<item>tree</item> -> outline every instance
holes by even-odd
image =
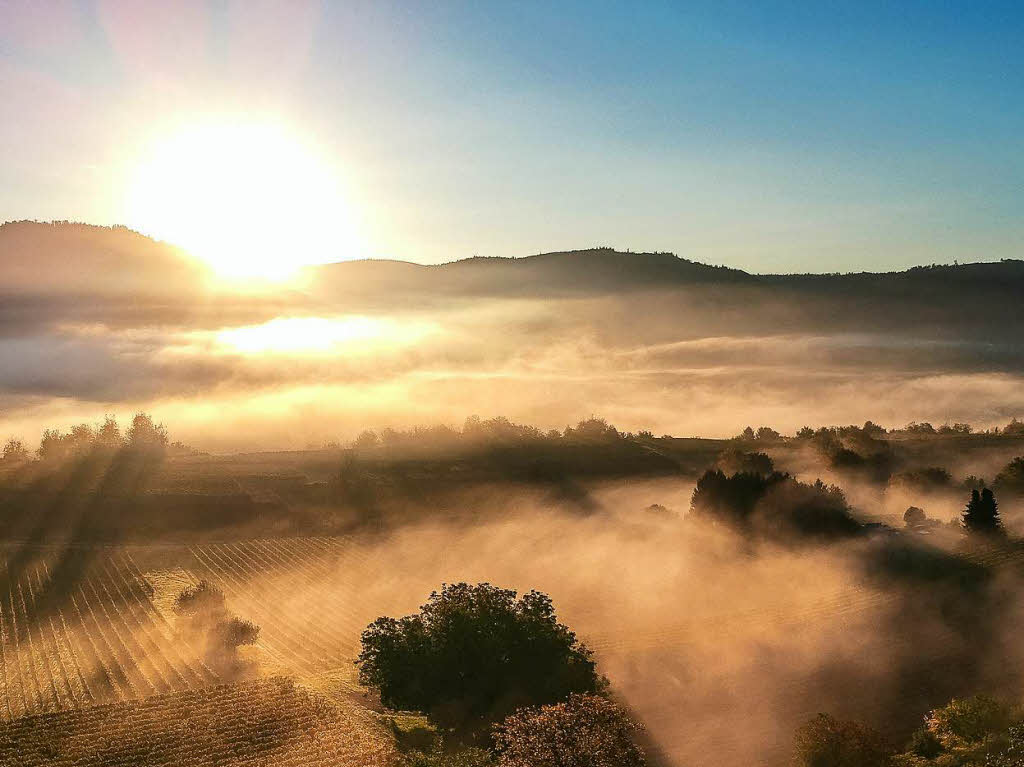
[[[29,461],[29,453],[27,449],[21,441],[11,437],[4,446],[0,462],[8,464],[19,464]]]
[[[127,430],[126,437],[128,444],[132,449],[158,452],[162,452],[166,447],[168,440],[166,427],[162,424],[155,424],[151,416],[143,412],[139,412],[133,418],[131,425]]]
[[[815,433],[813,429],[807,426],[803,426],[796,433],[796,438],[803,440],[811,439]]]
[[[736,449],[728,449],[718,456],[715,465],[728,475],[745,472],[767,475],[772,473],[774,466],[772,459],[764,452],[746,452]]]
[[[353,447],[357,449],[371,449],[378,446],[380,443],[380,439],[376,432],[369,430],[363,430],[357,437],[353,443]]]
[[[603,687],[590,652],[565,625],[558,623],[550,597],[533,590],[517,598],[517,592],[486,584],[456,583],[431,594],[419,613],[401,618],[380,617],[362,633],[362,647],[357,662],[361,684],[378,689],[383,703],[391,708],[422,710],[438,725],[470,731],[503,718],[517,707],[557,702],[571,694],[595,692]]]
[[[645,764],[644,754],[633,739],[641,727],[629,718],[619,706],[601,696],[573,694],[567,701],[538,708],[523,709],[509,716],[495,731],[495,744],[499,767],[640,767]]]
[[[924,524],[927,519],[926,515],[923,509],[915,506],[909,506],[905,512],[903,517],[906,527],[911,528]]]
[[[744,472],[728,476],[720,470],[708,470],[698,481],[691,499],[690,513],[693,517],[727,525],[746,533],[779,539],[805,537],[832,539],[857,534],[862,527],[851,515],[844,495],[838,487],[826,485],[819,480],[812,484],[800,483],[787,474],[776,472],[766,475]]]
[[[991,490],[983,487],[980,492],[976,489],[971,491],[971,498],[962,516],[964,530],[970,533],[993,535],[1001,534],[1003,530],[998,510],[998,506]]]
[[[887,767],[892,751],[878,733],[858,723],[838,720],[828,714],[820,713],[797,730],[795,741],[795,764],[799,767]]]
[[[1019,456],[1010,461],[996,476],[993,483],[994,487],[1002,492],[1005,491],[1015,494],[1024,495],[1024,456]]]
[[[124,440],[121,434],[119,426],[116,419],[113,415],[105,415],[103,424],[96,429],[94,438],[97,445],[110,448],[118,448],[124,445]]]

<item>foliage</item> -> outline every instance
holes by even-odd
[[[716,467],[720,469],[727,474],[747,473],[767,475],[772,473],[774,466],[772,459],[764,452],[746,452],[736,449],[729,449],[720,454],[716,462]]]
[[[452,752],[447,752],[440,750],[430,752],[414,751],[404,755],[400,762],[398,767],[493,767],[495,763],[491,753],[486,750],[472,747]]]
[[[518,598],[516,592],[486,584],[444,584],[440,593],[434,592],[418,614],[400,618],[380,617],[362,633],[362,649],[357,661],[361,683],[379,690],[383,704],[393,708],[424,711],[433,721],[443,726],[473,728],[481,722],[497,721],[519,706],[560,701],[573,692],[594,692],[602,686],[589,651],[565,625],[558,623],[550,597],[532,590]]]
[[[600,696],[574,694],[565,702],[517,711],[495,729],[495,741],[499,767],[639,767],[645,763],[644,757],[634,738],[640,728],[619,706]]]
[[[1007,736],[1006,748],[995,754],[986,755],[985,767],[1024,767],[1024,725],[1016,725],[1009,728]]]
[[[942,467],[927,467],[901,473],[894,476],[891,480],[893,484],[899,484],[914,490],[923,491],[930,491],[952,487],[952,477],[949,471]]]
[[[0,463],[11,464],[20,464],[28,461],[30,456],[28,450],[20,440],[10,438],[5,444],[0,459]]]
[[[859,723],[839,720],[822,712],[798,729],[795,740],[795,764],[799,767],[887,767],[892,750],[879,734]]]
[[[214,585],[203,579],[198,584],[184,588],[175,598],[174,609],[179,615],[192,616],[205,612],[209,612],[224,609],[225,601],[223,592]]]
[[[969,698],[952,700],[946,706],[933,710],[926,719],[926,727],[946,750],[966,747],[981,742],[991,735],[1008,727],[1011,721],[1011,711],[1005,703],[984,694]]]
[[[997,503],[991,490],[984,487],[980,492],[972,489],[971,498],[963,514],[963,528],[970,533],[989,535],[997,535],[1003,532],[1002,524],[999,515]]]
[[[255,644],[259,636],[260,628],[253,622],[236,617],[232,617],[220,622],[216,625],[217,638],[222,646],[228,648]]]
[[[914,506],[908,507],[903,516],[904,523],[909,528],[917,527],[925,523],[927,519],[926,513],[921,508]]]
[[[804,537],[837,538],[856,534],[863,528],[850,516],[845,497],[839,487],[826,485],[819,480],[809,485],[797,481],[787,474],[776,472],[766,475],[742,472],[728,476],[720,470],[708,470],[698,481],[691,499],[691,514],[698,518],[703,518],[762,536],[773,537]]]
[[[126,442],[132,449],[162,451],[167,447],[168,439],[166,427],[162,424],[155,424],[151,416],[147,413],[139,412],[134,416],[131,424],[126,433]]]
[[[993,484],[996,489],[1002,492],[1007,492],[1019,495],[1024,495],[1024,456],[1019,456],[1010,461],[996,476]]]

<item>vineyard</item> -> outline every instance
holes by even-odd
[[[437,574],[394,574],[384,559],[354,539],[343,537],[284,537],[199,544],[13,547],[6,551],[0,584],[0,765],[245,765],[387,764],[392,743],[353,682],[360,631],[377,616],[393,612],[380,596],[397,583],[414,598]],[[827,625],[838,629],[900,611],[896,593],[866,587],[838,589],[798,603],[784,592],[744,609],[690,618],[683,612],[669,612],[649,626],[611,624],[585,602],[567,600],[565,615],[614,678],[626,680],[641,667],[659,669],[700,655],[700,637],[726,642],[748,636],[753,626],[794,636]],[[261,627],[245,678],[227,678],[181,633],[173,602],[182,589],[204,579],[222,590],[231,612]],[[688,763],[714,744],[702,740],[722,735],[679,728],[682,705],[701,705],[667,686],[655,696],[648,690],[632,703],[669,759]],[[751,698],[745,724],[765,765],[784,762],[789,741],[767,747],[777,729],[775,705],[787,699],[815,706],[806,675],[782,672],[761,698]],[[1020,550],[997,550],[975,558],[993,569],[1021,563]],[[735,759],[716,746],[723,763],[743,763],[749,756],[737,741]],[[905,686],[909,709],[928,679]],[[870,704],[870,679],[863,688],[843,691]],[[815,712],[779,711],[788,723]],[[909,652],[894,638],[885,652]],[[951,647],[958,639],[951,633],[936,638]],[[525,550],[508,553],[528,560]]]
[[[387,765],[394,759],[392,749],[381,728],[368,718],[330,704],[286,679],[272,678],[151,697],[144,702],[124,702],[71,711],[25,717],[0,726],[0,764],[24,767],[118,767],[272,765],[283,767],[359,767]]]
[[[257,659],[263,671],[309,678],[337,668],[350,669],[360,630],[374,617],[371,604],[356,609],[354,600],[320,599],[309,596],[327,592],[337,567],[356,555],[345,539],[301,539],[297,538],[158,548],[160,559],[174,563],[174,568],[152,566],[153,550],[142,547],[108,547],[72,553],[75,563],[55,562],[55,553],[44,550],[19,557],[17,571],[7,561],[0,596],[0,720],[203,688],[223,680],[177,632],[172,600],[182,587],[205,579],[221,588],[235,613],[260,625]]]
[[[62,575],[54,578],[55,561],[44,554],[20,563],[17,573],[6,563],[0,598],[0,710],[5,719],[110,702],[136,699],[178,690],[195,689],[217,682],[216,676],[188,646],[177,640],[172,624],[152,605],[151,589],[128,552],[111,549],[84,562],[72,584],[62,585],[67,560],[61,561]]]

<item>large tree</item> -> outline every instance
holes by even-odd
[[[383,704],[393,708],[424,711],[433,721],[444,727],[481,731],[492,722],[501,720],[518,707],[557,702],[574,693],[594,692],[603,685],[589,651],[564,624],[558,623],[550,597],[533,590],[517,598],[517,592],[486,584],[445,584],[440,592],[434,592],[419,613],[401,618],[380,617],[363,632],[361,652],[357,661],[361,683],[379,690]]]

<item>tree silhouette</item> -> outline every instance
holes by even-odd
[[[923,509],[915,506],[909,506],[905,512],[903,517],[905,524],[908,528],[913,528],[921,525],[925,523],[927,519],[926,514]]]
[[[980,492],[976,489],[971,491],[971,498],[963,514],[963,526],[966,532],[991,535],[1001,534],[1003,530],[997,504],[991,489],[983,488]]]

